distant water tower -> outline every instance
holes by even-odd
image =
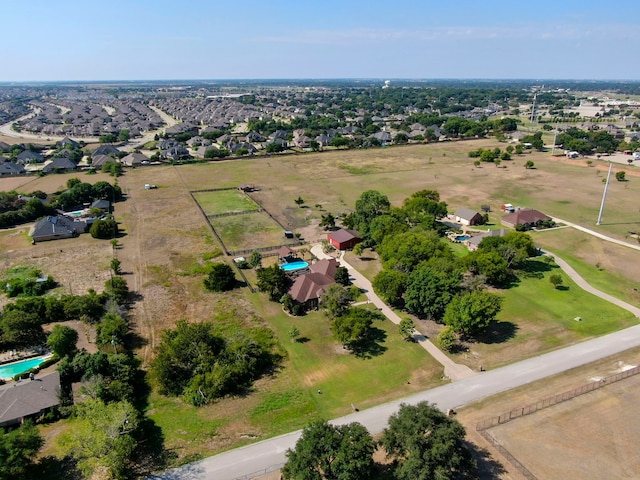
[[[390,80],[385,80],[384,85],[382,88],[385,89],[389,88],[389,86],[391,82]]]

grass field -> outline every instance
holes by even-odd
[[[226,296],[203,291],[201,275],[183,273],[217,249],[211,230],[188,192],[251,182],[260,188],[254,197],[281,222],[312,240],[326,235],[316,226],[319,215],[349,213],[363,190],[380,189],[396,206],[417,189],[436,189],[452,211],[461,205],[477,209],[484,203],[491,204],[494,223],[501,203],[510,202],[593,227],[602,191],[602,174],[587,166],[549,158],[545,153],[531,153],[502,164],[508,168],[489,166],[473,167],[467,151],[505,145],[490,139],[369,150],[332,152],[128,170],[118,179],[127,199],[114,207],[122,232],[118,254],[130,288],[139,295],[130,313],[131,324],[145,341],[138,352],[147,365],[162,331],[183,317],[195,322],[211,320],[222,314],[242,319],[248,326],[257,321],[271,326],[290,356],[276,376],[262,379],[246,397],[227,399],[197,410],[175,401],[152,396],[151,415],[163,429],[167,447],[174,448],[180,459],[210,454],[303,425],[310,418],[347,413],[353,404],[360,409],[440,383],[441,367],[416,346],[400,341],[392,326],[376,325],[385,336],[384,353],[366,360],[346,355],[331,340],[326,321],[319,313],[292,319],[264,297],[239,289]],[[565,279],[568,290],[554,291],[544,270],[541,279],[535,271],[507,293],[501,317],[503,342],[473,344],[470,351],[456,356],[456,361],[489,366],[516,360],[630,324],[634,319],[581,295],[579,289]],[[0,232],[0,259],[2,268],[30,263],[53,277],[71,292],[102,291],[113,252],[110,245],[87,236],[30,246],[26,227]],[[538,234],[535,239],[564,257],[562,247],[584,265],[573,266],[596,286],[598,277],[612,289],[637,282],[639,258],[597,240],[585,241],[566,229]],[[251,248],[282,244],[282,231],[262,213],[226,217],[230,222],[218,224],[228,248]],[[637,206],[629,198],[639,198],[640,182],[634,177],[629,182],[612,184],[602,232],[622,239],[635,227]],[[114,180],[110,176],[73,174],[29,178],[24,190],[58,191],[69,178],[78,177],[83,181]],[[352,263],[371,279],[380,268],[373,253],[364,260]],[[287,333],[293,321],[310,342],[293,344]],[[600,269],[588,258],[590,249],[608,261],[600,260]],[[527,158],[534,161],[537,169],[527,170],[522,166]],[[298,208],[293,201],[300,195],[308,208]],[[144,190],[145,183],[157,184],[158,190]],[[11,184],[0,178],[0,191]],[[574,316],[582,316],[583,322],[574,322]],[[195,416],[192,423],[182,416]]]
[[[233,216],[212,218],[210,221],[213,226],[225,245],[229,250],[242,250],[282,245],[290,242],[284,237],[284,233],[282,228],[270,218],[267,214],[260,212]]]
[[[249,197],[241,191],[235,189],[233,190],[227,190],[212,192],[200,192],[192,194],[207,216],[235,212],[254,211],[259,209],[258,205]]]
[[[470,352],[462,352],[452,356],[456,361],[477,369],[480,365],[491,368],[573,343],[621,329],[636,324],[639,320],[628,312],[586,292],[574,284],[561,270],[557,265],[548,263],[542,259],[533,259],[528,261],[527,269],[519,275],[519,279],[510,289],[497,291],[503,298],[502,310],[497,317],[498,322],[491,327],[490,333],[478,341],[469,344]],[[549,275],[559,273],[563,280],[563,287],[557,290],[549,281]],[[576,321],[575,317],[580,317],[582,321]]]

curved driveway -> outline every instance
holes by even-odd
[[[551,352],[463,379],[429,390],[333,420],[333,424],[359,422],[375,435],[386,427],[388,418],[397,411],[401,403],[414,404],[424,401],[435,403],[441,409],[455,408],[534,381],[640,346],[640,324],[627,329]],[[230,480],[241,478],[252,478],[252,474],[258,474],[285,463],[285,451],[294,446],[301,433],[297,431],[223,453],[158,475],[154,479],[181,480],[193,479]],[[554,256],[557,263],[580,287],[633,313],[636,317],[640,317],[640,309],[589,286],[564,260]]]

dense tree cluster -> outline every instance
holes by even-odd
[[[228,395],[240,393],[251,385],[253,381],[274,368],[278,360],[278,355],[272,352],[276,342],[268,330],[258,329],[240,333],[233,337],[224,337],[216,333],[214,325],[210,323],[190,324],[181,319],[177,324],[175,329],[165,331],[156,351],[156,356],[152,364],[152,372],[162,392],[167,395],[180,396],[193,405],[203,405]]]
[[[476,466],[471,453],[465,442],[465,429],[460,423],[428,403],[423,402],[414,406],[402,404],[397,412],[390,417],[389,424],[378,443],[386,455],[390,470],[391,478],[399,480],[467,478],[475,472]],[[373,455],[376,445],[368,431],[359,422],[335,426],[323,421],[314,421],[304,429],[294,448],[287,451],[287,461],[282,470],[283,478],[294,480],[330,480],[334,479],[359,480],[374,478],[376,470],[382,467],[374,462]]]
[[[45,215],[55,213],[55,209],[51,206],[45,205],[40,197],[33,196],[31,199],[29,195],[21,194],[15,191],[8,192],[0,192],[0,228],[6,228],[35,220]]]
[[[556,144],[562,146],[565,150],[576,151],[583,155],[588,155],[594,153],[612,153],[616,151],[620,143],[613,135],[605,130],[594,130],[586,131],[572,127],[559,134],[556,139]]]

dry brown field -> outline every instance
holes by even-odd
[[[540,480],[564,478],[596,479],[609,478],[635,478],[640,468],[640,458],[636,446],[637,433],[640,429],[640,421],[633,412],[640,398],[640,376],[636,375],[594,391],[490,429],[490,434]],[[543,400],[615,374],[626,368],[640,364],[640,349],[634,349],[570,371],[502,393],[458,410],[457,417],[465,426],[469,438],[478,448],[490,454],[485,458],[501,463],[505,470],[483,478],[516,479],[525,478],[485,439],[475,430],[478,422]]]

